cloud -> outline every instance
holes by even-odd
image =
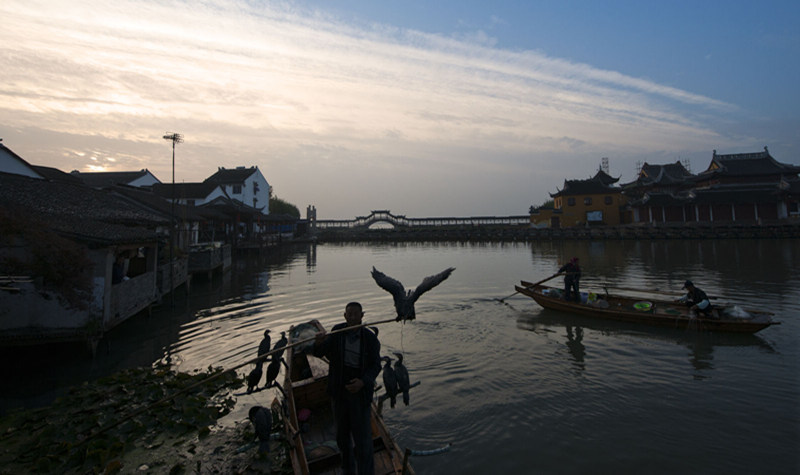
[[[468,38],[452,38],[377,24],[363,30],[318,11],[300,10],[288,4],[259,5],[234,1],[202,2],[124,0],[108,2],[6,1],[0,7],[5,26],[0,32],[0,56],[5,66],[0,71],[0,131],[46,132],[53,142],[36,144],[33,163],[66,168],[150,169],[166,180],[164,131],[177,131],[187,137],[176,153],[192,165],[175,170],[180,181],[201,181],[220,166],[259,165],[280,196],[304,208],[306,202],[342,218],[364,211],[365,192],[373,193],[389,207],[407,215],[514,214],[555,190],[552,182],[529,176],[530,170],[548,168],[554,177],[570,178],[581,160],[587,176],[601,156],[630,156],[652,150],[707,149],[721,138],[708,124],[708,115],[735,112],[736,106],[644,79],[550,57],[534,51],[508,51],[494,48],[495,41],[482,31]],[[356,176],[360,184],[350,197],[336,190]],[[432,197],[445,193],[440,183],[449,183],[454,191],[431,204]],[[6,145],[18,151],[7,135]],[[453,174],[463,181],[452,184]],[[37,142],[28,137],[17,142]]]

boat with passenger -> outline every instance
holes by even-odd
[[[331,400],[327,392],[328,374],[328,360],[312,355],[313,336],[324,329],[317,319],[291,328],[289,332],[289,341],[286,352],[287,369],[283,387],[285,402],[284,426],[290,446],[290,456],[294,474],[342,474],[342,458],[336,444],[336,429]],[[408,457],[394,441],[373,400],[371,407],[371,419],[375,473],[384,475],[414,473],[408,463]]]
[[[563,289],[522,281],[520,285],[515,286],[516,291],[531,298],[544,308],[577,314],[589,317],[639,323],[665,327],[694,329],[699,331],[753,333],[781,322],[773,320],[774,313],[756,309],[745,308],[732,304],[714,304],[713,309],[708,315],[701,313],[693,315],[685,304],[661,298],[653,298],[652,294],[644,290],[628,289],[649,297],[645,298],[609,293],[609,287],[605,287],[599,292],[582,292],[580,301],[564,300]]]

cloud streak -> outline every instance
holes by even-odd
[[[535,51],[499,50],[482,34],[474,42],[376,24],[364,30],[317,11],[294,9],[291,4],[257,6],[233,1],[160,3],[146,0],[102,2],[3,2],[0,8],[5,23],[0,35],[0,53],[5,66],[0,72],[0,124],[11,148],[25,153],[7,138],[10,130],[19,133],[31,162],[66,169],[151,169],[164,181],[169,174],[160,137],[166,130],[184,133],[187,139],[177,154],[191,164],[176,171],[180,181],[200,181],[221,166],[258,165],[279,195],[303,208],[310,202],[330,217],[349,217],[382,206],[410,216],[439,215],[517,214],[547,197],[563,179],[590,176],[603,155],[629,162],[639,153],[709,149],[724,140],[708,123],[708,116],[736,112],[736,106],[643,79],[546,56]],[[348,194],[338,190],[354,179],[359,185]],[[49,140],[26,139],[31,133]]]

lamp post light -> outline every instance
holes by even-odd
[[[174,256],[173,256],[175,244],[174,230],[175,224],[175,148],[176,144],[181,143],[184,141],[182,134],[176,133],[167,133],[163,137],[164,139],[172,142],[172,175],[171,198],[171,214],[170,237],[170,247],[169,251],[170,267],[170,291],[172,307],[174,308]]]

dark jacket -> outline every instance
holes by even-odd
[[[337,397],[346,391],[344,377],[344,344],[347,331],[328,335],[322,343],[314,347],[313,354],[318,357],[325,356],[329,361],[328,393],[333,397]],[[365,405],[369,404],[372,399],[376,378],[381,370],[380,359],[380,344],[374,332],[365,327],[359,328],[361,340],[360,369],[361,379],[364,383],[361,393]],[[332,331],[338,330],[347,326],[346,322],[333,326]]]
[[[562,266],[558,271],[558,273],[567,273],[564,277],[564,281],[579,281],[581,276],[581,272],[580,268],[578,264],[572,262],[568,262],[568,263]]]
[[[702,290],[694,286],[693,289],[687,293],[687,302],[694,304],[696,304],[708,299],[707,294]]]

